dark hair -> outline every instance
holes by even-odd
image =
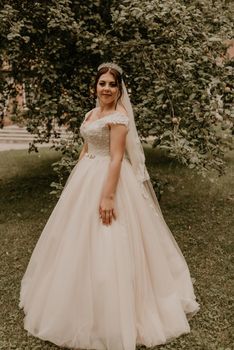
[[[97,93],[97,86],[100,76],[108,72],[114,77],[116,83],[119,90],[119,95],[118,100],[121,98],[122,94],[122,77],[120,73],[116,70],[112,68],[106,67],[104,67],[99,70],[98,71],[95,80],[94,86],[94,90],[95,96]]]

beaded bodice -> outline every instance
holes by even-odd
[[[127,128],[129,122],[127,117],[119,112],[116,112],[96,120],[92,122],[86,122],[86,117],[80,128],[80,132],[85,141],[88,145],[88,154],[91,158],[97,156],[109,156],[110,152],[110,131],[109,124],[124,124]]]

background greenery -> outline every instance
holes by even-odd
[[[233,311],[233,243],[234,163],[234,151],[225,156],[228,164],[227,173],[216,182],[215,177],[212,182],[199,176],[194,176],[193,171],[180,165],[175,161],[171,162],[159,153],[150,149],[146,151],[148,165],[153,172],[166,179],[171,185],[166,188],[161,204],[164,216],[186,259],[190,269],[191,275],[195,280],[195,293],[201,306],[199,313],[190,321],[191,333],[182,336],[167,345],[155,347],[159,350],[232,350],[234,341],[232,325]],[[28,155],[27,151],[8,151],[0,153],[0,228],[1,234],[0,255],[1,259],[0,280],[0,307],[1,311],[0,326],[0,350],[16,350],[58,350],[59,348],[51,344],[32,337],[28,337],[23,328],[23,311],[18,309],[20,283],[32,252],[44,226],[47,221],[56,201],[54,196],[49,195],[50,182],[54,180],[54,173],[50,165],[62,156],[56,152],[44,149],[38,154],[33,153]]]
[[[222,173],[224,152],[230,144],[230,131],[233,126],[233,63],[225,58],[226,48],[225,41],[233,36],[233,1],[197,0],[192,1],[182,0],[102,0],[96,1],[60,0],[42,1],[2,0],[0,14],[0,58],[9,60],[12,67],[11,74],[16,82],[25,83],[27,94],[27,107],[17,116],[26,122],[28,130],[36,135],[38,142],[48,141],[53,133],[59,138],[56,148],[61,150],[65,156],[55,167],[60,175],[70,171],[72,160],[77,159],[77,147],[79,143],[79,127],[84,115],[95,103],[90,91],[98,64],[104,61],[114,61],[123,67],[126,81],[135,107],[136,121],[141,138],[149,140],[150,135],[153,146],[166,150],[170,155],[191,168],[205,172],[212,167]],[[55,125],[64,125],[73,132],[73,136],[69,141],[61,143]],[[10,83],[11,94],[15,94]],[[59,182],[64,183],[63,175]]]

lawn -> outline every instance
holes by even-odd
[[[233,336],[234,332],[231,328],[233,297],[232,273],[233,265],[234,199],[234,152],[230,152],[226,157],[228,165],[226,174],[218,179],[213,173],[204,178],[153,151],[147,150],[147,162],[153,172],[160,178],[169,182],[162,197],[161,206],[164,216],[176,239],[188,263],[192,277],[195,278],[195,293],[201,306],[199,313],[190,321],[191,333],[182,336],[167,345],[154,347],[158,350],[232,350],[234,342]],[[50,349],[60,349],[49,342],[44,342],[32,337],[28,337],[23,328],[23,312],[18,307],[20,282],[35,244],[57,200],[56,198],[49,194],[50,184],[55,178],[50,165],[60,157],[56,152],[41,148],[39,154],[29,154],[25,151],[6,151],[0,153],[0,250],[1,260],[0,279],[1,307],[0,330],[0,350],[16,349],[23,350]]]

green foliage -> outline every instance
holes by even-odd
[[[233,82],[231,78],[234,70],[225,61],[221,62],[219,58],[224,55],[226,49],[222,42],[231,34],[231,19],[222,2],[198,1],[193,2],[173,1],[166,1],[125,1],[123,5],[115,11],[113,16],[115,29],[119,32],[122,41],[127,37],[125,45],[124,67],[129,74],[130,83],[137,112],[139,129],[142,136],[146,138],[150,135],[154,137],[154,146],[158,146],[169,151],[169,153],[192,168],[201,166],[206,168],[213,167],[220,170],[223,166],[221,157],[224,150],[224,141],[217,132],[217,125],[231,126],[231,101],[233,101]],[[121,60],[121,52],[118,59]]]
[[[229,146],[230,130],[233,125],[233,62],[228,62],[225,57],[226,47],[224,43],[226,39],[230,39],[233,31],[231,2],[216,1],[148,0],[101,1],[84,2],[76,0],[60,0],[47,2],[15,1],[3,1],[3,7],[0,13],[0,22],[1,58],[7,57],[12,65],[12,75],[16,82],[24,82],[27,90],[27,108],[22,112],[29,131],[36,135],[37,142],[48,142],[53,134],[59,139],[55,127],[63,125],[73,132],[73,140],[69,140],[69,145],[64,142],[55,145],[66,154],[62,166],[55,165],[59,171],[65,167],[70,169],[69,160],[70,154],[74,162],[79,141],[79,127],[86,111],[93,107],[95,102],[90,91],[94,74],[99,63],[108,60],[113,60],[122,66],[125,72],[125,81],[131,91],[139,133],[144,140],[159,148],[166,150],[170,155],[189,167],[204,171],[212,168],[222,172],[224,151]],[[74,151],[66,152],[73,147]]]

